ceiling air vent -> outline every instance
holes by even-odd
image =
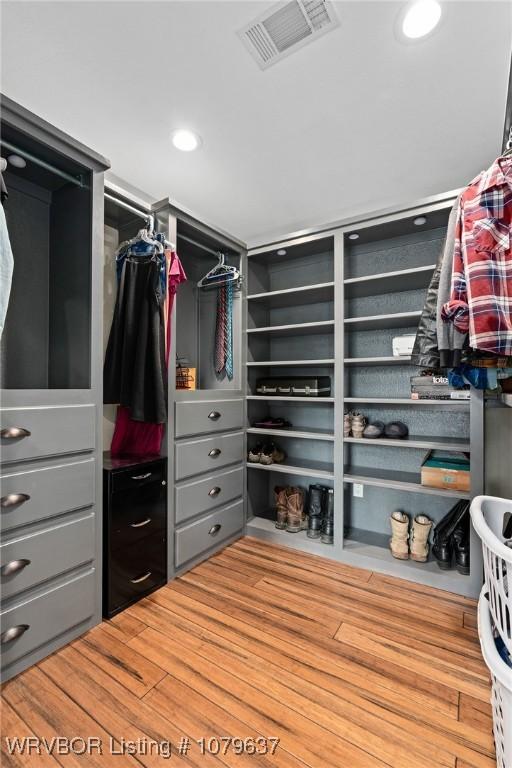
[[[327,0],[291,0],[291,2],[279,3],[274,6],[238,32],[241,39],[262,70],[267,68],[301,47],[315,40],[339,25],[332,3]]]

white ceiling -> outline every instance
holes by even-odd
[[[337,2],[341,27],[262,73],[235,33],[272,2],[2,2],[2,92],[110,158],[114,174],[156,199],[168,196],[206,220],[253,244],[268,237],[463,186],[499,153],[503,127],[512,30],[512,6],[509,2],[445,1],[442,23],[431,37],[407,46],[395,37],[394,26],[403,2]],[[169,144],[170,130],[183,126],[195,129],[203,138],[204,146],[196,153],[180,153]]]

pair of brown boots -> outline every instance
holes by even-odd
[[[299,487],[283,486],[276,486],[274,489],[274,494],[276,509],[276,528],[293,533],[307,529],[307,518],[304,507],[305,493],[303,489]]]

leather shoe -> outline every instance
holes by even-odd
[[[470,571],[470,522],[469,513],[466,512],[455,528],[452,537],[456,570],[463,575],[469,575]]]
[[[457,526],[468,512],[469,508],[469,502],[462,500],[455,505],[435,527],[433,537],[432,553],[436,560],[439,567],[444,570],[448,570],[452,568],[453,550],[453,533]]]

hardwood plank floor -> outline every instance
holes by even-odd
[[[2,765],[7,768],[25,766],[157,766],[168,765],[289,768],[494,768],[489,677],[479,651],[476,627],[476,601],[347,566],[246,537],[15,678],[2,687]],[[39,754],[34,763],[25,755],[9,755],[5,737],[51,737],[59,735],[102,738],[103,754]],[[273,755],[236,754],[246,740],[276,737],[280,741]],[[219,754],[201,753],[199,740],[225,736],[226,741],[209,745]],[[171,742],[172,762],[154,746]],[[137,745],[133,752],[110,754],[110,743],[118,753],[129,741]],[[177,753],[183,738],[191,741],[186,755]]]

